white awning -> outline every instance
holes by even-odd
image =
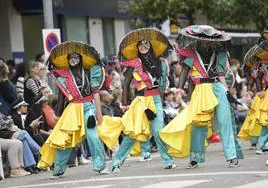
[[[234,38],[259,38],[260,37],[260,33],[240,33],[230,32],[226,32],[227,34]]]

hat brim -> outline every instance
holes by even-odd
[[[260,60],[263,60],[268,59],[268,50],[263,49],[259,47],[260,46],[256,44],[256,45],[253,46],[253,47],[249,49],[244,58],[244,65],[242,66],[246,66],[250,68],[256,63]]]
[[[225,33],[214,28],[210,26],[203,26],[194,25],[181,29],[176,40],[177,44],[184,48],[191,49],[195,49],[198,42],[205,42],[203,41],[209,42],[216,47],[221,48],[226,48],[228,44],[228,43],[231,39],[231,37]],[[206,34],[201,32],[199,33],[194,33],[193,29],[198,29],[199,26],[201,31],[202,27],[206,27],[207,30],[211,30],[212,31],[207,33],[209,34],[207,36]]]
[[[42,101],[48,101],[48,98],[44,96],[43,96],[33,104],[38,104]]]
[[[13,109],[15,109],[21,106],[29,106],[29,104],[24,101],[21,102],[13,106]]]
[[[69,67],[67,56],[72,53],[77,53],[81,55],[82,57],[82,62],[83,66],[85,69],[89,69],[94,65],[100,62],[99,55],[95,48],[84,43],[75,41],[68,41],[57,45],[51,50],[50,57],[49,61],[58,69],[68,69]]]
[[[154,52],[157,57],[158,57],[164,53],[167,49],[171,49],[173,48],[166,36],[160,31],[154,28],[142,28],[130,32],[124,37],[120,43],[119,48],[119,58],[123,58],[129,60],[130,60],[134,59],[138,57],[138,54],[137,43],[142,40],[146,40],[150,41],[151,44]]]

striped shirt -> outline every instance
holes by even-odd
[[[22,96],[23,96],[24,92],[24,81],[25,81],[24,77],[19,77],[16,83],[16,87],[17,93]]]

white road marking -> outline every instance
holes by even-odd
[[[182,188],[195,185],[202,183],[204,183],[212,181],[213,180],[186,180],[188,181],[184,180],[186,181],[177,181],[163,182],[150,185],[141,187],[142,188],[160,188],[167,187],[178,188]]]
[[[85,186],[73,187],[76,188],[105,188],[113,186],[114,185],[99,185],[97,186]]]
[[[261,188],[267,188],[268,184],[268,180],[262,180],[264,181],[253,182],[255,183],[250,183],[248,184],[235,187],[233,188],[254,188],[252,187]]]
[[[104,181],[125,180],[145,179],[163,178],[178,177],[198,176],[207,176],[226,175],[246,175],[255,174],[253,175],[260,174],[268,174],[268,171],[231,171],[229,172],[219,172],[199,173],[193,173],[179,174],[175,174],[155,175],[135,176],[116,177],[96,178],[87,179],[81,180],[67,181],[48,183],[37,184],[25,185],[19,185],[11,187],[9,188],[18,188],[16,187],[25,188],[36,187],[47,186],[45,187],[56,185],[73,184],[77,183],[94,182]]]

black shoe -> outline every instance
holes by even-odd
[[[33,166],[30,166],[25,168],[26,171],[31,173],[32,174],[38,174],[39,173],[37,169]]]
[[[234,168],[239,167],[240,164],[238,159],[232,159],[231,161],[230,159],[229,166],[230,168]]]

